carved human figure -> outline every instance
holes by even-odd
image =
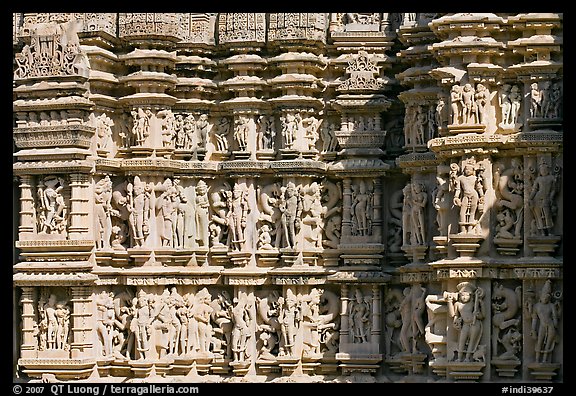
[[[318,119],[314,116],[310,116],[302,119],[302,125],[305,129],[305,133],[304,135],[306,139],[308,147],[308,150],[314,150],[316,143],[320,136],[319,131],[323,122],[323,119]]]
[[[303,216],[302,223],[309,226],[308,233],[305,237],[308,242],[313,246],[310,247],[322,248],[322,221],[323,207],[321,201],[321,189],[317,182],[312,182],[307,187],[303,187],[302,208],[303,208],[302,212]]]
[[[177,200],[178,192],[170,178],[166,178],[163,183],[162,187],[162,191],[160,195],[156,200],[156,209],[160,212],[162,226],[161,233],[162,246],[171,247],[175,247],[176,222],[177,218],[177,208],[178,204]]]
[[[448,236],[449,231],[448,215],[449,210],[452,203],[449,198],[450,188],[448,177],[448,171],[444,165],[438,165],[436,178],[437,184],[432,194],[432,200],[434,204],[434,208],[437,210],[436,222],[438,226],[439,236]]]
[[[210,345],[212,333],[211,316],[213,309],[210,304],[211,300],[210,294],[206,288],[203,288],[196,294],[195,299],[196,299],[195,304],[191,307],[193,316],[197,323],[198,341],[198,352],[208,352]]]
[[[68,350],[69,348],[68,340],[70,325],[70,309],[68,305],[65,301],[61,301],[56,304],[56,309],[55,313],[58,325],[55,336],[56,340],[56,349]]]
[[[229,185],[225,184],[224,185],[210,194],[211,208],[212,209],[211,216],[211,221],[209,226],[212,246],[223,246],[223,239],[228,233],[229,224],[228,221],[228,202],[231,198],[232,193]]]
[[[511,84],[503,84],[500,91],[498,98],[499,98],[499,103],[501,111],[501,120],[502,118],[501,124],[507,125],[511,124],[512,118],[511,116],[512,104],[510,97],[511,91]]]
[[[497,214],[497,218],[499,225],[499,237],[504,238],[519,238],[523,222],[524,204],[524,173],[521,159],[514,157],[511,161],[511,165],[508,169],[503,169],[503,164],[498,162],[494,166],[494,183],[496,195],[498,199],[495,204],[496,209],[500,210]]]
[[[246,294],[239,294],[239,296],[234,298],[234,306],[231,310],[231,314],[233,326],[231,335],[232,345],[232,350],[234,358],[234,362],[243,362],[246,356],[247,342],[249,335],[249,318],[247,308],[248,301]]]
[[[322,152],[326,153],[331,152],[337,151],[336,150],[338,143],[335,133],[336,125],[333,123],[324,123],[320,129],[320,134],[322,141]]]
[[[284,141],[284,148],[291,149],[294,142],[297,136],[297,133],[301,119],[300,114],[295,114],[291,112],[287,112],[285,116],[280,117],[282,128],[282,134]]]
[[[463,102],[462,93],[460,85],[456,84],[452,86],[450,94],[451,112],[451,123],[455,125],[460,123],[460,118],[462,114],[463,108]]]
[[[54,176],[46,176],[38,189],[38,194],[40,210],[40,217],[41,225],[40,232],[44,233],[53,232],[60,232],[64,231],[65,223],[65,214],[66,206],[62,192],[66,186],[63,178]]]
[[[460,233],[471,233],[476,223],[476,215],[479,209],[479,205],[483,204],[484,189],[481,183],[479,183],[474,167],[471,163],[465,163],[462,174],[457,177],[453,202],[455,206],[460,207],[459,214]]]
[[[247,225],[248,206],[247,193],[239,184],[235,184],[232,195],[228,200],[228,222],[231,239],[230,243],[231,243],[230,247],[234,250],[243,251],[246,240],[245,230]]]
[[[193,151],[197,149],[198,145],[198,136],[196,132],[196,120],[193,114],[189,113],[184,119],[184,125],[183,127],[186,138],[185,139],[185,145],[184,149],[186,150]]]
[[[279,318],[281,307],[279,293],[274,290],[264,297],[256,297],[256,304],[258,316],[257,328],[260,332],[259,340],[257,343],[258,355],[259,359],[274,360],[276,357],[273,352],[279,344],[281,329],[281,324]]]
[[[530,205],[533,213],[537,233],[544,236],[551,235],[552,228],[554,227],[554,223],[552,206],[554,202],[556,194],[556,176],[550,173],[550,165],[545,161],[541,161],[538,167],[539,171],[538,175],[534,180],[529,198]]]
[[[274,143],[276,132],[273,120],[270,116],[264,115],[259,115],[257,123],[257,135],[258,149],[265,150],[274,150]]]
[[[151,311],[151,305],[153,301],[141,288],[137,295],[137,300],[134,331],[136,335],[138,356],[139,354],[139,360],[146,359],[150,347],[151,325],[152,320]]]
[[[371,231],[370,227],[372,218],[371,210],[371,206],[372,195],[367,186],[368,181],[360,180],[353,190],[352,197],[352,204],[351,209],[353,221],[355,228],[354,233],[361,236],[370,235]]]
[[[237,142],[240,151],[246,151],[247,149],[249,136],[250,124],[249,125],[250,120],[248,116],[242,114],[235,120],[235,124],[234,137]]]
[[[97,295],[95,299],[96,305],[96,330],[102,349],[102,355],[105,357],[112,355],[112,328],[114,320],[113,300],[106,290],[102,290],[102,292]]]
[[[426,145],[426,140],[425,136],[426,126],[429,122],[427,113],[424,109],[424,106],[421,105],[417,107],[416,114],[416,122],[414,126],[414,135],[415,141],[413,142],[417,145]]]
[[[162,141],[163,147],[170,147],[171,144],[176,133],[176,119],[171,109],[167,109],[159,111],[156,115],[161,121],[161,131]]]
[[[417,245],[422,245],[426,243],[426,237],[425,230],[426,226],[425,219],[425,209],[427,204],[428,198],[425,186],[422,182],[414,182],[410,184],[412,188],[411,199],[411,214],[410,216],[412,228],[412,234],[414,241]]]
[[[559,308],[552,300],[552,282],[548,279],[542,288],[538,301],[530,307],[531,313],[531,328],[530,335],[535,341],[534,349],[535,351],[535,361],[539,363],[550,363],[557,339],[557,330],[559,322]]]
[[[354,288],[354,299],[350,301],[350,313],[349,313],[351,321],[350,323],[351,329],[350,329],[353,336],[353,343],[365,343],[369,342],[368,337],[371,326],[371,310],[370,304],[364,297],[360,288]]]
[[[294,353],[294,347],[295,345],[297,332],[301,321],[300,313],[301,313],[298,299],[291,289],[287,289],[286,298],[279,297],[280,310],[279,319],[281,326],[283,341],[281,344],[279,355],[282,356],[292,356]]]
[[[420,336],[424,335],[425,328],[422,316],[426,307],[425,303],[426,289],[419,284],[414,285],[404,288],[403,293],[404,297],[399,307],[401,320],[402,324],[400,330],[399,340],[403,351],[407,353],[418,353],[417,343]]]
[[[490,94],[488,90],[484,84],[479,83],[476,87],[476,91],[474,97],[475,105],[474,105],[476,121],[478,123],[484,124],[486,122],[485,117],[486,107],[490,100]]]
[[[47,349],[57,349],[57,339],[58,323],[58,319],[56,315],[57,303],[58,303],[56,294],[51,294],[43,308],[46,318],[46,335]]]
[[[550,109],[553,107],[550,101],[551,81],[543,81],[540,90],[540,103],[541,117],[545,118],[549,118],[550,114]]]
[[[228,152],[228,139],[227,137],[230,131],[230,122],[228,118],[223,116],[219,119],[218,123],[215,127],[211,129],[213,135],[214,135],[216,142],[216,152]]]
[[[510,107],[510,124],[515,125],[519,123],[520,110],[522,99],[522,95],[520,89],[518,85],[513,85],[510,90],[509,99],[511,104]]]
[[[563,100],[562,87],[562,83],[559,81],[553,84],[551,89],[550,96],[550,108],[548,114],[550,118],[558,118],[562,117]]]
[[[484,301],[483,303],[484,291],[482,288],[476,286],[469,282],[462,282],[457,285],[458,293],[445,293],[445,298],[448,304],[448,314],[453,320],[453,325],[455,329],[459,331],[457,350],[457,355],[458,361],[462,361],[471,362],[473,354],[478,348],[482,332],[482,321],[485,316]]]
[[[320,321],[320,305],[322,292],[316,288],[312,288],[309,294],[304,296],[302,307],[302,318],[303,340],[303,354],[306,355],[319,354],[321,350],[320,347],[320,335],[319,331]]]
[[[402,239],[403,245],[412,245],[415,238],[412,234],[412,222],[411,218],[412,214],[412,187],[409,182],[402,190],[403,194],[402,213]]]
[[[174,145],[176,149],[184,149],[186,145],[186,140],[187,138],[184,127],[184,114],[175,114],[174,129],[175,127]]]
[[[128,197],[129,203],[127,204],[131,209],[129,219],[134,240],[135,246],[142,246],[146,237],[149,233],[149,224],[151,197],[151,190],[147,187],[145,183],[141,181],[139,176],[135,176],[133,184],[129,183],[127,186]]]
[[[513,290],[504,286],[503,284],[497,282],[493,284],[492,301],[492,309],[493,313],[492,320],[492,351],[494,356],[497,356],[498,345],[502,340],[500,337],[504,331],[512,327],[517,327],[520,323],[520,319],[516,317],[520,307],[521,295],[521,286],[517,287]]]
[[[296,236],[300,226],[300,218],[302,210],[301,202],[296,185],[292,182],[288,182],[287,186],[282,188],[282,193],[278,207],[281,213],[281,221],[283,233],[281,233],[282,238],[277,238],[277,246],[282,243],[289,248],[295,248]]]
[[[107,249],[111,247],[110,243],[112,231],[112,227],[111,212],[113,209],[111,205],[112,193],[112,182],[109,176],[107,175],[96,183],[94,189],[95,215],[96,215],[98,228],[96,233],[97,237],[96,244],[98,249]]]
[[[97,148],[100,150],[110,151],[113,145],[112,136],[112,126],[114,126],[114,121],[104,113],[99,116],[95,117],[94,121],[96,125],[96,133],[98,137]],[[90,117],[94,117],[92,113]]]
[[[197,184],[195,189],[196,193],[195,202],[196,240],[202,247],[209,247],[209,212],[210,204],[208,196],[209,187],[207,185],[202,179]]]
[[[476,111],[476,103],[474,97],[475,93],[474,89],[470,83],[466,83],[462,89],[462,101],[463,105],[462,112],[462,124],[472,124],[476,122],[474,118]]]
[[[207,114],[201,114],[196,121],[195,126],[198,144],[198,148],[205,148],[206,146],[207,138],[209,133],[210,125]]]
[[[152,114],[148,108],[145,112],[141,107],[136,110],[132,110],[131,113],[134,120],[132,131],[133,136],[135,136],[136,141],[137,145],[142,145],[150,133],[150,117]]]
[[[542,94],[539,86],[537,82],[535,82],[530,85],[530,117],[542,117]]]
[[[230,358],[232,355],[232,332],[233,326],[232,313],[233,303],[227,290],[222,290],[210,304],[212,308],[211,318],[213,323],[217,326],[213,328],[215,336],[221,340],[220,345],[225,344],[227,349],[222,351],[224,358]],[[219,349],[215,347],[214,352]]]

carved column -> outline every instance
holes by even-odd
[[[341,322],[340,331],[340,347],[345,343],[350,343],[349,322],[348,306],[349,298],[349,290],[347,284],[342,284],[341,289],[341,309],[340,318]]]
[[[342,236],[351,235],[352,230],[351,211],[352,200],[351,179],[346,177],[343,181],[343,194],[342,217]]]
[[[33,175],[20,175],[20,188],[21,192],[20,197],[20,214],[19,237],[20,240],[31,239],[36,233],[34,200],[32,192],[33,179]]]
[[[71,321],[72,341],[70,346],[71,350],[71,358],[78,358],[91,357],[93,354],[93,341],[90,336],[93,329],[88,319],[92,316],[91,309],[90,289],[86,286],[71,286],[71,301],[72,305]]]
[[[35,318],[34,307],[34,287],[29,286],[21,287],[22,293],[20,301],[22,308],[22,334],[21,357],[24,358],[28,358],[35,357],[35,352],[37,345],[34,339],[34,322]]]
[[[372,287],[372,321],[371,338],[371,342],[376,344],[380,343],[381,327],[381,310],[382,308],[380,290],[380,285],[375,283]]]
[[[71,206],[70,215],[69,237],[71,240],[87,238],[90,227],[88,227],[88,201],[88,175],[84,174],[70,174],[70,181],[71,195],[70,202]]]

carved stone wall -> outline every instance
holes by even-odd
[[[29,381],[45,379],[153,381],[156,376],[202,381],[447,382],[562,382],[564,377],[563,232],[563,14],[421,13],[24,13],[13,15],[14,214],[15,377]]]

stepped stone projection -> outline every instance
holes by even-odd
[[[563,382],[563,15],[552,13],[499,14],[374,13],[17,13],[13,15],[14,266],[14,378],[26,380],[148,381],[163,377],[166,381],[247,382],[317,381],[324,382]]]

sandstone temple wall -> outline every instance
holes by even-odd
[[[392,381],[563,382],[563,15],[554,13],[496,14],[375,13],[15,13],[13,29],[13,114],[15,218],[13,281],[15,300],[15,378],[104,381],[108,379],[191,378],[201,381],[263,380],[272,381],[309,377],[322,381]]]

